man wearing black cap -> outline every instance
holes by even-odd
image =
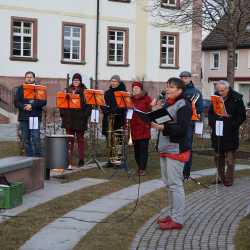
[[[196,103],[195,101],[195,106],[196,112],[200,120],[203,110],[203,104],[202,95],[200,91],[195,87],[192,81],[192,76],[190,72],[188,71],[182,71],[179,76],[185,84],[185,88],[183,93],[186,99],[190,100],[191,103],[196,97],[197,99]],[[192,153],[191,153],[189,161],[185,164],[183,173],[185,179],[188,179],[190,175],[190,172],[192,164]],[[188,142],[191,149],[192,147],[193,140],[194,124],[194,120],[191,124],[190,122],[190,127],[188,131]]]
[[[114,94],[114,92],[119,91],[126,91],[126,88],[124,84],[120,79],[120,75],[113,75],[110,80],[110,86],[109,88],[104,94],[106,105],[107,106],[103,108],[103,115],[104,113],[102,124],[102,134],[106,136],[107,139],[110,132],[111,131],[112,131],[120,129],[125,125],[126,111],[125,109],[118,108],[116,102]],[[106,166],[107,167],[111,167],[114,165],[109,161]],[[112,126],[112,128],[109,127],[110,119],[113,119]]]

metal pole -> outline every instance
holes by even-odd
[[[98,89],[98,69],[99,63],[98,65],[99,61],[99,32],[100,16],[100,0],[97,0],[97,5],[96,22],[96,54],[95,71],[95,89]]]
[[[69,73],[67,73],[67,77],[66,88],[68,88],[69,87],[70,77]]]

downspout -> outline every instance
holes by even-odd
[[[99,32],[100,16],[100,0],[97,0],[97,4],[96,21],[96,50],[95,71],[95,89],[98,89],[99,86],[98,81],[98,77],[99,55]]]

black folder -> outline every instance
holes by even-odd
[[[149,123],[154,122],[160,124],[167,122],[173,121],[173,119],[172,117],[166,108],[162,108],[157,110],[149,112],[144,112],[138,109],[134,109],[134,112],[142,119],[146,122]]]

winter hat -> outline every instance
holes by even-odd
[[[143,88],[143,84],[142,83],[138,81],[134,81],[132,84],[132,88],[136,86],[141,88],[142,90]]]
[[[113,79],[118,81],[119,83],[120,81],[121,80],[119,75],[113,75],[110,79],[111,82]]]
[[[82,85],[82,78],[81,74],[77,73],[75,73],[72,78],[72,82],[77,79],[79,80]]]
[[[184,71],[180,73],[179,77],[192,77],[192,76],[191,72],[187,71]]]

